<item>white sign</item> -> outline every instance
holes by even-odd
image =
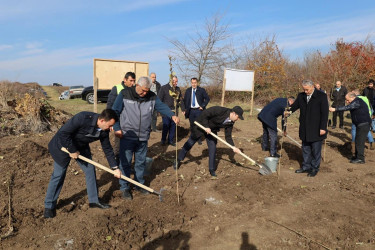
[[[229,69],[225,69],[225,80],[226,78],[225,86],[225,90],[228,91],[253,91],[254,85],[254,71],[248,70]]]

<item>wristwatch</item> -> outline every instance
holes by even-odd
[[[120,168],[117,166],[111,168],[112,170],[116,170]]]

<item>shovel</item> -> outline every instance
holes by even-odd
[[[157,192],[149,187],[146,186],[127,177],[123,175],[121,175],[121,178],[133,184],[150,192],[150,193],[158,195],[160,201],[163,201],[162,193],[164,189],[161,189],[160,192]],[[112,174],[114,174],[114,171],[109,168],[108,168],[81,155],[79,155],[78,158],[95,166],[103,170]],[[70,152],[64,147],[61,148],[62,151],[67,153],[70,154]]]
[[[267,175],[272,174],[272,172],[270,168],[264,164],[258,163],[257,162],[246,155],[244,153],[240,152],[240,155],[254,164],[260,168],[259,173],[263,175]],[[232,149],[236,148],[235,147],[231,145],[221,138],[215,134],[211,132],[210,135],[211,135],[226,145]],[[206,128],[196,121],[194,123],[199,127],[204,130],[206,129]]]
[[[288,135],[285,136],[287,137],[297,145],[300,147],[302,147],[302,145],[294,139]],[[281,130],[282,129],[277,128],[278,131],[282,133],[284,132]]]

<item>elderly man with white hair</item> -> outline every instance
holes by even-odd
[[[156,110],[163,115],[168,117],[178,124],[179,120],[166,104],[162,103],[155,93],[149,90],[152,83],[150,77],[140,77],[135,86],[126,88],[121,91],[116,99],[112,108],[119,115],[119,121],[114,126],[115,135],[121,138],[120,143],[120,170],[125,176],[130,177],[131,171],[131,165],[133,154],[135,158],[134,168],[135,170],[135,180],[144,185],[144,174],[146,163],[147,146],[150,135],[153,110]],[[131,200],[132,196],[129,184],[127,181],[120,179],[120,189],[123,193],[123,199]],[[148,194],[147,190],[139,189],[137,190],[144,194]]]
[[[302,83],[303,92],[299,93],[294,103],[291,105],[290,112],[294,112],[299,109],[300,113],[299,122],[300,122],[299,131],[299,136],[302,141],[303,162],[301,168],[294,171],[297,173],[308,173],[309,178],[317,175],[320,166],[322,142],[327,136],[327,127],[328,115],[329,113],[327,95],[324,93],[315,89],[312,81],[308,80],[304,80]],[[287,111],[285,115],[289,115]]]

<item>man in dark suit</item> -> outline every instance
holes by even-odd
[[[288,98],[278,98],[274,100],[264,107],[258,115],[258,119],[262,122],[263,129],[262,146],[262,151],[270,151],[270,157],[281,157],[277,153],[277,118],[282,115],[282,128],[284,128],[284,112],[286,108],[293,104],[295,99],[293,96]]]
[[[160,90],[161,86],[161,85],[156,79],[156,73],[152,72],[150,75],[152,82],[151,86],[150,91],[154,92],[157,96]],[[157,130],[157,126],[156,128],[157,123],[157,119],[158,111],[154,110],[152,116],[152,121],[151,126],[152,132],[156,132]]]
[[[201,136],[205,135],[208,147],[209,155],[209,171],[212,176],[216,177],[216,172],[217,166],[215,165],[216,153],[216,149],[217,139],[213,137],[210,133],[212,132],[216,134],[221,128],[225,128],[225,139],[230,145],[234,146],[234,143],[232,139],[232,131],[234,123],[239,119],[243,120],[243,109],[238,106],[233,107],[233,109],[218,106],[214,106],[204,110],[201,114],[196,120],[198,122],[203,126],[207,128],[205,132],[197,126],[193,127],[193,130],[188,140],[180,151],[178,155],[177,162],[174,163],[174,169],[179,168],[181,162],[185,157],[187,153],[193,146],[198,140]],[[240,153],[240,151],[237,147],[232,150],[236,153]]]
[[[294,103],[291,105],[290,112],[286,112],[285,116],[300,109],[300,115],[299,120],[300,124],[299,129],[299,136],[302,141],[303,164],[301,168],[295,171],[297,173],[308,173],[308,177],[314,177],[318,173],[320,165],[322,142],[327,136],[327,124],[329,111],[328,108],[328,102],[326,94],[320,91],[315,90],[313,82],[309,80],[304,80],[302,83],[303,92],[298,95]]]
[[[74,158],[85,174],[87,191],[89,202],[89,207],[105,209],[111,206],[100,202],[98,198],[98,193],[96,181],[95,166],[79,159],[77,159],[80,154],[85,157],[91,159],[91,153],[89,143],[100,140],[104,152],[108,162],[115,174],[117,178],[121,178],[121,173],[118,168],[112,148],[109,139],[109,131],[118,119],[116,112],[110,109],[106,109],[100,115],[92,112],[81,112],[72,117],[55,135],[48,144],[49,151],[54,161],[54,169],[48,187],[45,199],[45,203],[44,218],[52,218],[56,216],[56,208],[57,200],[63,185],[66,174],[71,158]],[[60,149],[64,146],[70,153],[69,155]]]
[[[185,112],[182,113],[185,115],[185,118],[189,118],[191,131],[195,125],[194,122],[198,116],[199,116],[209,103],[210,99],[205,89],[198,86],[198,82],[197,78],[191,78],[191,87],[190,87],[186,90],[185,95],[183,100],[185,108]],[[199,138],[198,144],[202,144],[201,140]]]
[[[337,108],[345,106],[345,97],[348,92],[345,86],[342,85],[341,81],[337,81],[334,88],[332,88],[330,96],[331,96],[331,101],[333,101],[332,106],[333,108]],[[344,111],[335,111],[334,113],[333,111],[332,129],[336,129],[337,120],[337,116],[339,116],[339,128],[343,129],[343,122],[344,118],[343,115]]]

